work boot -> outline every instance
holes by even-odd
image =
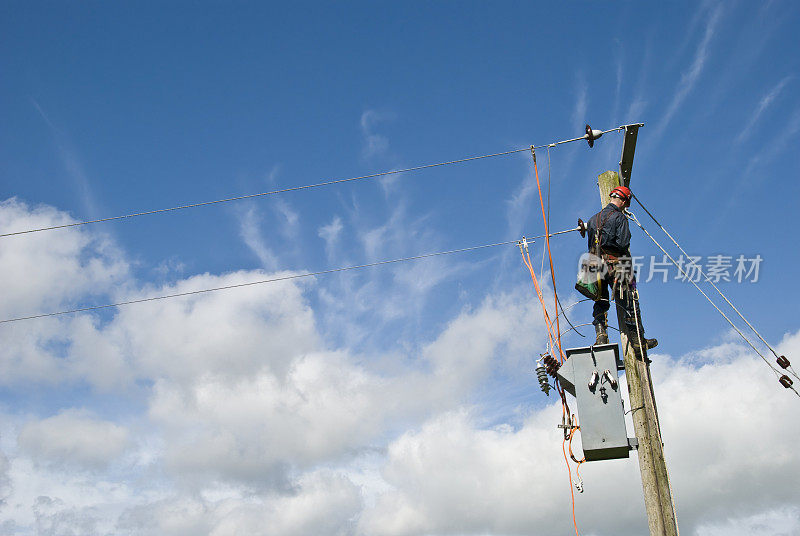
[[[595,324],[596,334],[597,335],[595,345],[608,344],[609,342],[607,330],[606,325],[601,323]]]
[[[642,354],[639,343],[638,337],[634,336],[629,339],[630,343],[633,348],[637,358],[641,360]],[[648,350],[654,348],[658,345],[657,339],[653,338],[652,339],[644,338],[643,341],[645,344],[645,346]],[[651,363],[651,360],[645,356],[645,363]]]
[[[646,338],[642,338],[645,345],[648,350],[654,348],[658,345],[658,341],[654,338],[650,339]],[[635,336],[630,337],[630,341],[633,347],[638,350],[639,348],[639,338]]]

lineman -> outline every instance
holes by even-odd
[[[602,258],[607,268],[600,283],[600,298],[595,301],[593,308],[593,324],[596,330],[596,344],[608,344],[607,321],[607,313],[610,307],[609,294],[609,285],[614,289],[614,298],[618,308],[622,308],[630,340],[635,350],[639,355],[639,333],[643,336],[644,332],[638,303],[629,290],[635,289],[636,282],[629,251],[631,236],[627,219],[622,211],[630,205],[632,194],[629,188],[620,186],[613,189],[610,194],[610,203],[601,211],[590,218],[587,223],[588,247],[590,253]],[[643,339],[647,349],[654,348],[658,343],[656,339]]]

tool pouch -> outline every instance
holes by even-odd
[[[595,301],[599,300],[601,296],[602,280],[606,275],[608,267],[603,258],[592,253],[586,253],[581,256],[575,289],[584,296]]]

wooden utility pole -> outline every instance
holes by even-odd
[[[638,336],[635,332],[629,333],[625,318],[624,308],[618,303],[616,307],[624,359],[631,410],[635,434],[638,441],[638,455],[646,509],[651,536],[677,536],[678,532],[670,483],[663,452],[663,447],[649,368],[646,357],[646,344],[641,344],[642,360],[638,359],[628,339]],[[607,206],[610,200],[609,195],[613,188],[620,185],[620,177],[616,172],[607,171],[598,176],[598,182],[602,207]]]

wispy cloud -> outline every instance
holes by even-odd
[[[778,131],[776,135],[766,141],[762,147],[750,156],[738,181],[729,191],[727,202],[723,209],[716,211],[718,215],[713,224],[716,228],[722,224],[737,204],[741,202],[742,196],[746,189],[767,180],[764,168],[791,145],[800,131],[800,108],[796,108],[782,129]]]
[[[588,105],[588,87],[584,76],[582,72],[578,72],[576,76],[576,99],[572,114],[572,125],[581,126],[585,124]]]
[[[362,147],[361,158],[366,161],[380,160],[392,163],[398,169],[398,160],[389,150],[390,144],[389,139],[385,136],[376,132],[378,125],[395,119],[396,115],[391,112],[386,112],[369,109],[362,113],[360,120],[360,125],[362,136]],[[399,174],[390,174],[379,178],[377,182],[381,187],[386,198],[394,190],[399,178]]]
[[[318,234],[325,242],[325,249],[329,260],[333,259],[340,237],[342,231],[344,227],[341,219],[337,214],[330,223],[319,228]]]
[[[645,43],[641,63],[638,69],[638,75],[634,87],[634,92],[627,110],[622,118],[622,122],[630,122],[641,121],[644,116],[644,112],[647,106],[647,98],[646,83],[647,77],[652,65],[653,47],[653,32],[650,31]]]
[[[260,231],[260,223],[261,219],[254,207],[250,207],[246,210],[239,213],[240,235],[249,249],[257,256],[261,264],[265,269],[274,271],[278,269],[278,259],[274,252],[267,245]]]
[[[537,191],[535,179],[533,172],[528,172],[512,195],[507,201],[506,217],[508,225],[509,236],[514,237],[519,237],[527,220],[534,196]]]
[[[752,129],[764,113],[780,94],[786,85],[794,76],[787,76],[765,94],[760,100],[749,120],[742,128],[735,141],[738,145],[748,138]]]
[[[582,134],[584,130],[585,125],[588,121],[589,89],[584,71],[578,70],[573,77],[575,78],[573,95],[575,100],[571,110],[570,121],[574,132]],[[569,175],[571,172],[579,152],[577,144],[570,144],[566,146],[562,146],[559,152],[563,153],[563,157],[561,171],[561,175]],[[530,159],[530,154],[525,157]]]
[[[280,230],[286,239],[293,239],[297,237],[300,223],[299,215],[288,202],[280,198],[273,199],[273,205],[281,220]]]
[[[277,165],[273,165],[269,172],[266,175],[264,180],[268,185],[273,186],[275,185],[278,177],[280,175],[281,167],[278,163]]]
[[[710,13],[700,42],[697,48],[692,62],[688,70],[683,73],[673,97],[664,114],[660,123],[656,128],[655,136],[660,136],[667,127],[675,114],[696,85],[706,65],[709,55],[709,46],[716,33],[722,13],[722,4],[718,4]]]
[[[743,174],[742,182],[753,179],[752,174],[756,172],[757,168],[766,164],[771,161],[777,156],[794,143],[797,135],[800,131],[800,108],[796,108],[789,118],[784,127],[757,152],[750,158]],[[759,181],[763,180],[763,175],[759,175],[754,178]]]
[[[91,187],[90,182],[76,150],[72,146],[65,134],[55,126],[49,116],[35,99],[31,98],[30,101],[40,116],[50,129],[54,139],[58,155],[63,167],[69,176],[73,181],[85,210],[90,217],[95,217],[99,214]]]
[[[361,114],[360,125],[363,138],[362,156],[365,160],[387,155],[389,148],[389,143],[388,138],[375,132],[376,126],[382,122],[388,121],[394,119],[394,114],[386,112],[380,112],[372,109],[368,109]]]
[[[622,43],[617,39],[615,39],[616,50],[615,61],[616,83],[614,98],[614,104],[611,115],[611,121],[615,124],[618,122],[621,98],[622,93],[624,58],[624,49]]]

